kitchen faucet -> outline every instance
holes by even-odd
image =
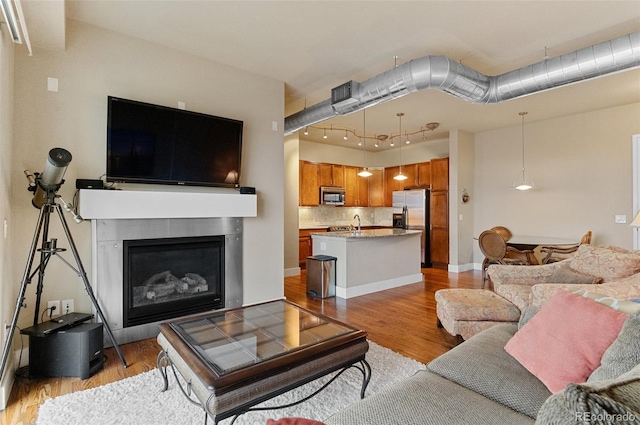
[[[357,217],[358,222],[357,227],[357,232],[360,233],[361,233],[361,222],[359,214],[355,214],[354,217],[355,220]]]

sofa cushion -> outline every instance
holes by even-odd
[[[600,381],[589,384],[570,384],[563,390],[550,397],[540,410],[536,423],[542,425],[564,425],[587,424],[616,425],[640,423],[640,365],[614,381]]]
[[[614,309],[625,313],[630,314],[640,311],[640,303],[635,302],[610,296],[596,292],[586,291],[582,289],[579,289],[571,292],[577,295],[590,299]]]
[[[521,363],[524,367],[536,376],[553,392],[560,391],[569,383],[584,382],[599,365],[605,350],[614,342],[622,327],[627,315],[590,300],[565,291],[555,294],[527,324],[523,326],[505,346],[505,350]]]
[[[602,282],[602,278],[600,277],[585,273],[579,272],[566,265],[564,265],[555,269],[552,275],[548,277],[545,283],[556,283],[579,284],[598,284]]]
[[[495,293],[504,298],[512,303],[521,311],[530,305],[531,291],[531,286],[523,284],[500,284],[498,285],[494,285]]]
[[[640,364],[640,312],[633,314],[627,318],[619,335],[609,348],[605,352],[602,358],[600,366],[589,376],[587,382],[591,382],[603,380],[614,379],[634,368],[636,365]]]
[[[537,412],[544,402],[551,394],[544,384],[528,371],[512,357],[504,351],[504,347],[517,330],[517,326],[513,324],[498,324],[474,336],[431,362],[427,366],[428,370],[438,374],[454,382],[532,418],[536,417]]]
[[[501,424],[518,425],[533,424],[534,420],[498,403],[429,371],[419,371],[415,375],[397,382],[381,391],[371,395],[324,420],[326,425],[432,425],[459,424],[492,425]]]
[[[600,277],[606,282],[622,278],[627,277],[640,271],[640,255],[634,252],[625,252],[604,247],[600,247],[584,244],[580,245],[576,253],[569,261],[569,267],[576,271]]]

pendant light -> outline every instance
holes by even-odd
[[[525,191],[534,188],[534,183],[532,180],[529,184],[526,180],[525,171],[525,161],[524,138],[524,122],[525,116],[528,112],[520,112],[519,114],[522,118],[522,167],[521,171],[513,185],[514,188],[518,190]]]
[[[363,109],[363,143],[362,141],[363,149],[363,163],[365,166],[357,175],[361,177],[369,177],[373,174],[368,170],[368,167],[366,167],[366,117],[365,113],[366,109]]]
[[[398,181],[406,180],[407,176],[402,174],[402,155],[401,153],[402,143],[399,143],[399,153],[400,157],[399,172],[394,178],[394,180],[400,180]],[[401,124],[402,116],[404,116],[404,113],[400,112],[396,114],[399,118],[399,138],[401,138],[402,132],[401,130],[402,128]]]

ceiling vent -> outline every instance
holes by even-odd
[[[331,104],[336,108],[340,108],[349,107],[356,104],[361,103],[357,96],[359,92],[360,86],[358,82],[351,80],[341,85],[336,87],[331,90]]]
[[[427,56],[409,61],[360,83],[351,81],[332,89],[332,97],[285,118],[285,136],[302,128],[338,115],[344,115],[424,89],[437,89],[473,103],[484,104],[493,104],[592,78],[640,67],[640,31],[607,41],[496,76],[488,76],[444,56]]]

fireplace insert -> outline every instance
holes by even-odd
[[[224,252],[225,236],[220,236],[190,237],[130,240],[123,240],[123,326],[128,327],[224,307]]]

